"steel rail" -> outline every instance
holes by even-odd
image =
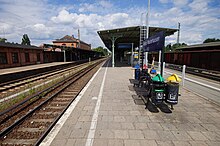
[[[17,103],[17,104],[13,106],[8,109],[4,110],[5,111],[0,112],[0,116],[2,116],[2,115],[7,113],[16,108],[22,105],[30,100],[34,98],[42,93],[44,93],[44,92],[49,90],[51,87],[49,87],[45,89],[37,93],[36,93],[33,95],[27,98],[19,103]],[[75,69],[81,66],[78,65],[76,66],[70,68],[72,69],[66,69],[69,70]],[[62,81],[61,81],[56,84],[58,84],[62,83]],[[64,72],[62,71],[64,70],[60,71],[60,72]],[[81,65],[83,65],[82,63]]]
[[[47,129],[41,136],[34,145],[34,146],[38,146],[48,134],[52,129],[54,126],[62,116],[72,103],[80,92],[82,90],[81,88],[75,96],[75,98],[74,97],[66,107],[56,119],[55,117],[55,119],[52,123]],[[78,80],[82,77],[89,72],[90,72],[90,69],[88,70],[78,77],[77,80]],[[91,69],[96,67],[99,63],[98,64],[94,64],[96,65],[91,68]],[[71,85],[70,83],[67,87],[70,85]]]
[[[58,73],[61,72],[59,67],[58,69],[57,67],[57,69],[45,72],[30,76],[15,80],[9,81],[10,82],[1,83],[0,86],[1,87],[11,84],[18,83],[19,83],[20,84],[18,84],[5,88],[0,89],[0,93],[1,92],[14,88],[19,86],[24,85],[30,82],[30,81],[29,81],[25,81],[26,79],[27,80],[32,79],[30,78],[35,78],[37,79],[30,80],[32,81],[31,82],[46,78],[50,75],[52,74],[53,75],[57,73],[58,71]],[[80,61],[82,62],[75,62],[72,64],[70,64],[70,66],[73,65],[79,65],[81,63],[85,63],[85,61]],[[64,66],[66,67],[61,67],[63,71],[64,70],[69,70],[70,67],[68,66]],[[39,78],[36,77],[45,76],[43,75],[47,75],[45,77]],[[22,81],[26,82],[20,83],[18,82],[21,82]],[[55,71],[57,72],[54,72]]]
[[[95,66],[97,66],[100,61],[98,63],[94,64],[83,69],[76,73],[75,75],[71,77],[74,80],[70,81],[70,78],[65,79],[63,82],[63,84],[66,83],[68,83],[57,92],[51,96],[49,97],[38,106],[31,110],[25,115],[18,120],[10,126],[0,133],[0,137],[2,137],[9,133],[11,131],[17,126],[24,122],[25,119],[29,117],[36,111],[41,107],[60,93],[65,89],[71,85],[72,83],[77,81],[78,80],[87,73],[93,68],[95,68]],[[47,133],[51,130],[53,126],[56,122],[62,115],[64,113],[71,103],[69,103],[67,107],[63,110],[62,114],[57,117],[54,121],[50,127],[49,125],[48,131],[47,129],[37,142],[38,143],[44,138]],[[71,102],[74,100],[73,98]],[[69,83],[68,82],[69,80]]]

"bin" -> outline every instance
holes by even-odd
[[[139,64],[136,64],[134,68],[135,68],[135,79],[138,80],[139,80],[140,76],[140,68]]]
[[[156,75],[156,76],[152,78],[152,93],[151,91],[152,95],[152,98],[153,102],[158,103],[159,103],[163,102],[164,98],[165,87],[164,78],[159,74]]]
[[[156,74],[157,73],[155,69],[151,69],[150,72],[152,74]]]
[[[166,97],[165,101],[170,104],[177,104],[178,102],[178,95],[179,87],[179,83],[172,82],[168,82],[166,88]]]
[[[179,88],[179,84],[181,80],[176,74],[172,74],[171,76],[167,78],[166,94],[166,99],[164,100],[168,103],[174,105],[172,104],[177,104],[178,102]]]
[[[139,80],[140,76],[140,69],[135,69],[135,79],[138,80]]]

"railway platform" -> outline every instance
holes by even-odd
[[[2,75],[16,73],[27,71],[29,71],[35,69],[35,70],[38,69],[42,69],[44,68],[57,66],[60,65],[69,64],[72,62],[55,62],[51,63],[47,63],[32,65],[25,66],[19,67],[8,68],[2,69],[0,71],[0,76]]]
[[[21,67],[16,67],[10,68],[0,69],[0,84],[4,84],[14,80],[19,80],[21,78],[26,78],[31,76],[35,76],[46,72],[51,72],[56,70],[60,70],[61,68],[65,68],[74,64],[77,64],[77,62],[54,62],[52,63],[46,63],[34,65],[23,66]]]
[[[158,146],[173,146],[220,146],[220,106],[209,101],[197,95],[182,87],[180,88],[181,95],[179,98],[179,103],[174,106],[174,110],[172,110],[166,105],[156,107],[153,105],[146,107],[138,94],[145,94],[138,89],[139,88],[133,86],[132,81],[134,72],[131,67],[118,67],[112,68],[108,63],[99,69],[99,70],[88,83],[48,135],[41,144],[41,146],[93,146]]]

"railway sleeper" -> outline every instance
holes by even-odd
[[[47,109],[54,110],[61,110],[65,108],[67,106],[48,106],[50,107],[46,107],[45,110],[49,110]]]
[[[20,128],[16,131],[20,132],[31,132],[29,133],[36,132],[44,132],[46,128],[45,126],[42,126],[38,128],[25,128],[27,127]]]
[[[50,104],[52,105],[50,106],[65,106],[70,103],[68,102],[54,102]]]
[[[71,98],[64,97],[60,97],[53,100],[55,102],[69,102]]]
[[[55,120],[53,119],[32,119],[30,123],[35,123],[33,122],[40,123],[51,123]]]
[[[11,145],[33,145],[33,143],[34,143],[38,140],[36,139],[8,139],[4,140],[1,144],[2,146],[6,145],[4,146]]]
[[[68,97],[72,97],[76,95],[77,94],[61,94],[60,96]]]
[[[36,116],[41,115],[57,115],[61,113],[59,112],[47,112],[41,111],[43,112],[39,112],[35,114]]]

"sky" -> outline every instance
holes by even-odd
[[[80,39],[85,42],[92,45],[93,48],[104,45],[97,33],[97,31],[102,30],[119,28],[133,26],[137,26],[143,24],[141,21],[142,12],[146,14],[148,5],[148,0],[0,0],[0,37],[6,38],[8,42],[12,42],[21,43],[21,41],[23,34],[28,34],[32,44],[38,46],[44,43],[52,43],[53,40],[59,39],[66,35],[74,35],[77,39],[77,30],[80,29]],[[180,37],[180,42],[185,43],[189,45],[202,43],[207,38],[220,38],[220,0],[151,0],[149,18],[149,26],[156,27],[177,28],[179,22],[181,26]],[[177,32],[175,34],[166,38],[166,44],[170,43],[172,44],[176,43],[177,37]]]

